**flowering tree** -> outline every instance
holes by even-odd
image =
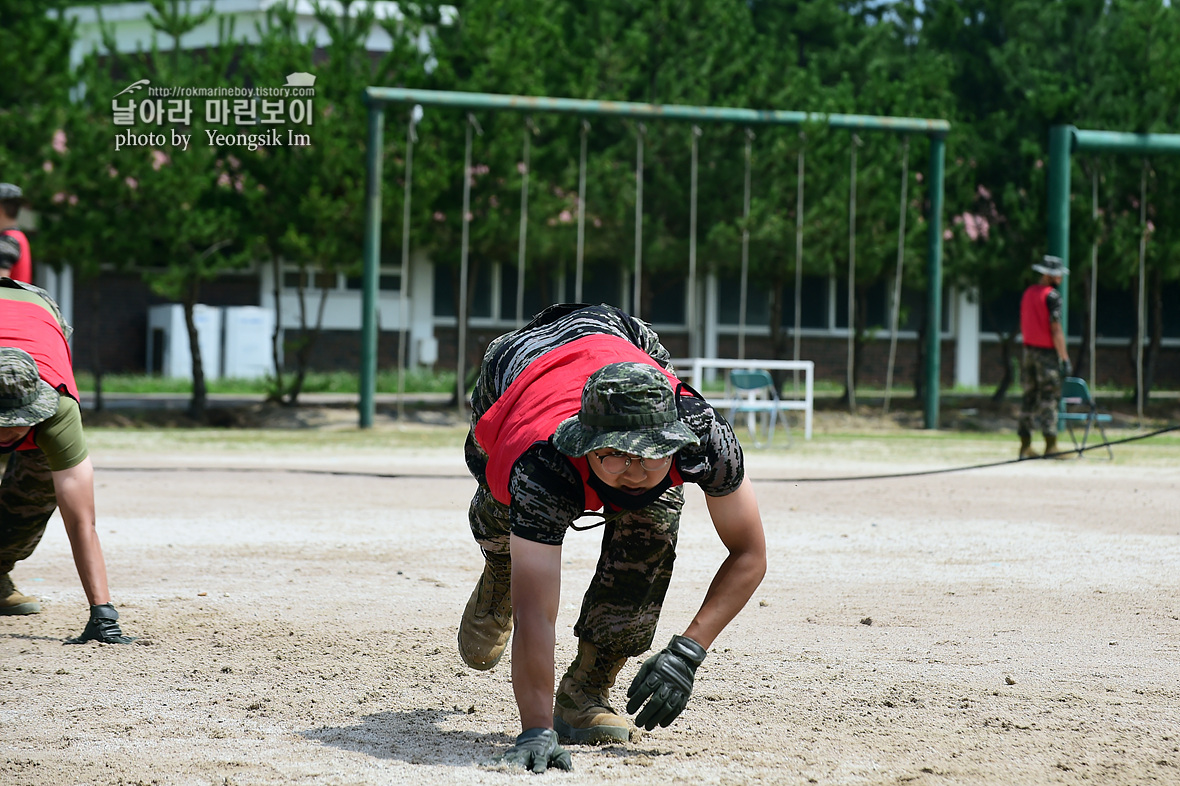
[[[400,17],[378,21],[369,5],[344,2],[337,13],[317,6],[315,17],[328,42],[317,44],[314,36],[300,40],[293,10],[276,4],[269,10],[260,43],[245,54],[243,68],[253,84],[282,84],[286,75],[296,71],[316,72],[315,123],[308,130],[310,146],[273,146],[243,155],[245,169],[258,180],[258,187],[247,191],[255,255],[271,264],[277,315],[273,347],[275,377],[271,398],[290,405],[297,402],[322,326],[324,312],[334,285],[309,287],[309,280],[334,282],[337,275],[359,276],[362,268],[365,175],[362,148],[367,132],[367,112],[360,98],[364,87],[422,71],[424,56],[415,45],[421,22],[412,16],[413,9],[405,9]],[[284,265],[295,267],[299,331],[281,345]],[[367,39],[383,25],[392,43],[390,51],[375,64],[366,48]],[[387,216],[399,215],[400,187],[385,187]],[[383,225],[385,248],[399,248],[398,225],[388,220]],[[387,135],[385,156],[395,160],[400,153],[400,138]],[[288,356],[292,362],[291,377],[286,376]]]
[[[154,13],[148,18],[156,32],[172,40],[165,57],[154,40],[150,51],[128,56],[118,54],[108,36],[104,55],[91,57],[86,67],[86,98],[76,108],[77,136],[103,145],[102,135],[82,131],[83,126],[105,131],[106,154],[82,165],[91,169],[81,181],[96,192],[92,204],[103,212],[88,222],[92,232],[109,239],[123,263],[138,268],[154,292],[182,304],[192,357],[193,392],[189,412],[195,419],[205,419],[207,402],[206,376],[194,316],[194,306],[199,302],[202,283],[248,263],[244,224],[240,221],[246,188],[254,185],[230,150],[213,142],[207,131],[225,131],[223,124],[209,120],[200,101],[169,103],[175,125],[162,125],[159,115],[149,117],[143,102],[153,103],[149,96],[131,94],[138,107],[130,127],[113,125],[111,100],[129,80],[112,78],[115,73],[150,79],[154,84],[176,87],[206,87],[242,84],[230,67],[237,51],[232,29],[223,24],[219,43],[200,52],[179,50],[179,39],[209,16],[181,13],[176,2],[152,0]],[[111,154],[112,140],[117,132],[158,134],[156,144],[127,146]],[[176,132],[191,135],[187,144],[178,145],[174,142]],[[97,225],[104,217],[108,228],[103,232]]]

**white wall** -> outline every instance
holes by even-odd
[[[954,380],[956,386],[969,387],[978,387],[980,383],[980,315],[979,294],[977,290],[957,291],[955,296],[954,323],[956,347]]]
[[[190,13],[199,15],[212,5],[217,14],[181,39],[181,49],[198,49],[218,43],[219,31],[218,15],[234,18],[234,39],[251,44],[260,40],[255,25],[265,23],[267,11],[276,5],[293,7],[297,15],[297,26],[301,40],[314,39],[318,45],[326,45],[330,38],[314,17],[314,3],[309,0],[193,0]],[[151,50],[154,31],[147,20],[152,7],[146,2],[131,2],[104,6],[97,11],[92,6],[66,9],[66,17],[77,21],[77,38],[71,50],[71,64],[76,65],[92,51],[103,49],[100,19],[114,30],[117,51],[125,53]],[[398,3],[385,1],[367,2],[362,1],[351,4],[354,11],[371,6],[378,21],[389,19],[398,20],[403,18]],[[374,27],[365,41],[369,52],[389,52],[392,47],[392,39],[380,25]],[[453,6],[443,6],[443,24],[450,24],[458,16]],[[320,0],[325,9],[341,15],[343,6],[338,2]],[[159,37],[158,44],[163,51],[172,49],[171,38]],[[428,41],[423,37],[417,42],[421,52],[429,51]]]
[[[433,266],[424,253],[415,253],[411,255],[408,307],[408,316],[403,320],[400,292],[379,291],[377,302],[378,329],[382,331],[398,331],[409,325],[409,343],[408,352],[411,365],[418,365],[423,341],[429,342],[434,339],[433,310]],[[358,290],[333,290],[328,294],[322,325],[323,330],[360,331],[362,324],[363,291]],[[283,330],[297,330],[301,328],[298,293],[294,290],[284,290],[280,297],[279,327]],[[265,308],[276,310],[273,286],[273,273],[270,265],[261,265],[259,269],[260,287],[260,303]],[[320,290],[308,288],[305,292],[308,326],[314,327],[320,296]]]

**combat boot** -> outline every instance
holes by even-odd
[[[1021,444],[1019,455],[1019,459],[1034,459],[1040,457],[1033,449],[1031,445],[1031,433],[1019,433]]]
[[[512,630],[511,575],[511,562],[509,556],[485,555],[485,564],[483,572],[466,605],[458,631],[458,646],[461,657],[468,666],[478,670],[490,670],[498,663],[504,652]]]
[[[609,743],[629,740],[635,731],[630,721],[616,712],[609,704],[609,691],[627,659],[602,659],[597,648],[587,642],[579,641],[578,655],[559,683],[554,710],[554,728],[562,740],[578,743]]]
[[[1064,459],[1073,458],[1072,451],[1059,452],[1060,448],[1058,447],[1056,435],[1044,435],[1045,441],[1045,458],[1058,459]]]
[[[25,615],[41,613],[41,605],[35,597],[24,595],[17,590],[8,573],[0,574],[0,615]]]

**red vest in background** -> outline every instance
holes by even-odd
[[[536,443],[547,441],[561,422],[576,415],[580,411],[582,390],[589,376],[606,365],[619,362],[641,362],[660,369],[668,378],[674,391],[680,380],[662,368],[645,352],[623,338],[602,334],[591,334],[550,351],[533,361],[510,385],[478,422],[475,429],[475,439],[488,455],[486,475],[489,489],[496,500],[506,505],[510,504],[509,482],[513,466],[523,453]],[[603,508],[602,502],[587,484],[589,473],[588,459],[570,458],[583,480],[586,510],[593,511]],[[674,464],[671,471],[673,486],[683,482]]]
[[[22,230],[11,228],[2,232],[16,240],[20,247],[20,257],[11,270],[8,277],[14,280],[26,283],[32,283],[32,267],[30,246],[28,240]]]
[[[1025,290],[1021,303],[1021,328],[1023,345],[1050,349],[1054,347],[1050,325],[1049,311],[1046,301],[1049,293],[1055,288],[1051,285],[1035,284]]]

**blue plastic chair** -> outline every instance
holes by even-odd
[[[1096,403],[1091,395],[1085,380],[1077,377],[1066,377],[1063,382],[1058,428],[1065,426],[1079,455],[1083,455],[1092,427],[1097,426],[1108,454],[1108,458],[1113,460],[1113,454],[1102,424],[1113,421],[1110,414],[1099,412]],[[1080,446],[1073,431],[1073,422],[1084,422],[1085,426]]]
[[[778,393],[772,377],[769,372],[760,369],[754,370],[734,369],[729,372],[729,379],[740,402],[730,408],[728,421],[736,427],[736,416],[741,413],[746,414],[746,427],[752,438],[756,447],[768,446],[772,443],[781,407]],[[788,446],[791,442],[789,423],[784,416],[783,423],[787,430]],[[761,442],[761,435],[764,431],[766,440]],[[764,425],[759,425],[760,419]]]

